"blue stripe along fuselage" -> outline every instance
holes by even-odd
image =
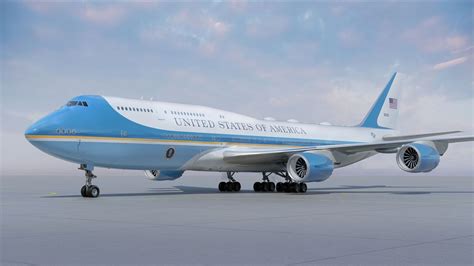
[[[220,142],[228,143],[261,144],[299,146],[308,146],[342,144],[355,142],[275,137],[251,136],[172,131],[153,128],[141,125],[122,116],[101,96],[78,96],[72,100],[77,101],[87,101],[89,107],[79,106],[64,106],[33,124],[25,133],[26,137],[30,135],[51,136],[64,136],[64,132],[73,133],[69,136],[86,137],[100,137],[128,139],[149,139],[177,141]],[[35,146],[49,154],[74,162],[89,163],[99,166],[115,168],[136,169],[149,169],[160,166],[161,169],[177,169],[198,154],[216,146],[197,145],[190,144],[179,147],[180,156],[168,161],[164,157],[164,152],[173,144],[153,144],[119,143],[64,141],[31,141]],[[127,135],[122,135],[125,130]]]

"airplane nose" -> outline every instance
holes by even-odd
[[[36,125],[36,123],[35,123],[33,124],[26,129],[24,133],[25,136],[31,135],[35,135],[36,133],[37,131],[38,133],[38,127],[34,125]]]
[[[55,134],[59,119],[58,114],[57,112],[53,112],[34,123],[25,130],[24,134],[27,139],[32,136],[37,135],[53,135]]]

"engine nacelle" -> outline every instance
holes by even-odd
[[[415,143],[408,144],[401,147],[397,153],[397,163],[401,169],[407,172],[417,173],[422,172],[429,172],[438,166],[440,159],[440,154],[435,145],[431,143],[419,142],[413,142]]]
[[[148,178],[148,179],[157,181],[174,180],[180,177],[181,177],[184,172],[185,171],[175,170],[147,170],[146,169],[145,174]]]
[[[287,171],[289,175],[294,181],[299,182],[320,182],[325,180],[330,177],[333,171],[334,167],[333,161],[325,155],[314,153],[306,152],[295,154],[290,157],[287,163]]]

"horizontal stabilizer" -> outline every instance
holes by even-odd
[[[436,136],[458,133],[463,132],[461,131],[447,131],[445,132],[438,132],[421,134],[409,135],[389,136],[384,136],[383,139],[385,141],[406,140],[408,140],[416,138],[420,138]]]

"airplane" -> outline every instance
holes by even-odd
[[[317,124],[300,123],[296,120],[280,121],[270,118],[261,120],[248,116],[203,106],[92,95],[77,96],[55,111],[36,122],[25,131],[25,137],[33,145],[45,153],[64,160],[79,164],[79,169],[85,172],[86,181],[80,192],[83,197],[97,198],[101,191],[92,183],[94,167],[143,170],[149,179],[158,181],[178,179],[186,171],[207,171],[222,172],[229,181],[219,183],[218,188],[220,192],[239,192],[242,185],[235,178],[235,172],[254,172],[262,174],[262,180],[255,182],[253,188],[255,192],[273,192],[306,193],[308,182],[320,182],[329,178],[335,169],[350,165],[380,153],[394,153],[400,169],[412,173],[429,172],[437,167],[449,144],[474,140],[474,136],[446,136],[460,131],[437,132],[412,135],[400,135],[398,128],[400,83],[395,71],[361,123],[355,126],[334,126],[327,123]],[[283,180],[276,184],[268,178],[272,173]]]

